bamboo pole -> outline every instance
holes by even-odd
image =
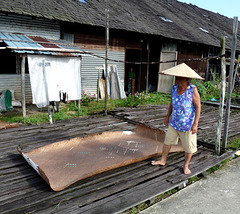
[[[26,115],[26,107],[25,92],[25,70],[26,56],[24,55],[22,56],[21,67],[21,89],[22,105],[23,119],[25,123]]]
[[[106,24],[105,29],[105,38],[106,42],[105,59],[105,115],[107,115],[107,104],[108,96],[107,91],[108,83],[107,85],[108,71],[108,56],[109,40],[109,9],[105,9],[105,22],[106,20],[105,26]]]
[[[82,56],[80,56],[79,60],[80,58],[80,68],[79,72],[80,78],[80,84],[82,89],[81,81],[82,77]],[[78,118],[80,116],[81,104],[81,100],[82,96],[78,101]]]
[[[239,65],[240,59],[240,55],[238,55],[238,59],[237,64],[236,66],[234,75],[233,80],[233,89],[234,89],[236,78],[236,77],[238,74]]]
[[[78,100],[78,118],[80,116],[80,112],[81,104],[81,100]]]
[[[147,45],[147,69],[146,84],[146,94],[148,94],[148,90],[149,78],[149,59],[150,55],[149,44],[149,40],[148,38]]]
[[[99,100],[99,95],[100,91],[99,93],[100,89],[99,91],[100,87],[100,69],[98,69],[98,81],[97,85],[98,83],[97,90],[97,103]]]
[[[225,57],[222,57],[221,60],[221,89],[220,102],[219,109],[218,124],[216,134],[216,136],[215,151],[217,155],[220,155],[220,147],[221,133],[223,117],[224,103],[225,93],[225,89],[226,71],[226,61]],[[221,37],[221,55],[225,55],[225,37]]]
[[[227,99],[226,106],[225,120],[224,131],[223,142],[223,146],[225,149],[227,145],[228,131],[229,125],[230,107],[231,103],[231,99],[233,80],[233,74],[235,58],[236,45],[237,41],[237,37],[238,21],[238,17],[234,17],[233,30],[232,44],[231,55],[230,70],[229,74],[228,87]]]

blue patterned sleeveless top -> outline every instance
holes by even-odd
[[[172,112],[171,116],[170,125],[175,129],[182,132],[185,132],[191,129],[192,126],[195,118],[195,108],[192,101],[194,87],[196,87],[190,83],[186,90],[182,95],[178,95],[177,90],[178,86],[177,85],[173,85],[172,92]]]

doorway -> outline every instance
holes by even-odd
[[[141,58],[141,50],[131,49],[126,49],[125,62],[125,71],[124,84],[124,88],[125,92],[127,92],[126,94],[128,94],[128,89],[129,78],[129,74],[132,67],[134,74],[135,72],[135,91],[139,91],[139,85],[140,79],[139,81],[141,74],[141,64],[140,66]]]

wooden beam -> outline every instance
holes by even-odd
[[[234,75],[233,80],[233,89],[234,89],[236,78],[236,76],[238,76],[239,65],[240,61],[240,55],[238,55],[238,59],[237,64],[236,66]]]
[[[148,94],[148,90],[149,78],[149,61],[150,53],[149,44],[149,40],[148,38],[147,45],[147,69],[146,84],[146,94]]]
[[[26,114],[26,107],[25,92],[25,70],[26,56],[24,55],[22,55],[21,70],[21,88],[22,104],[22,109],[24,122],[25,122]]]
[[[220,151],[221,145],[220,146],[221,135],[222,123],[223,117],[224,101],[225,95],[225,91],[226,69],[226,61],[225,57],[222,57],[221,60],[221,88],[220,103],[219,107],[218,124],[216,134],[215,150],[217,155],[220,155]],[[225,37],[222,36],[221,39],[221,55],[225,55]]]
[[[237,41],[237,37],[238,21],[238,17],[234,17],[233,30],[232,44],[231,55],[230,70],[229,74],[228,87],[227,99],[226,106],[225,120],[224,131],[223,142],[223,146],[225,149],[227,145],[228,129],[229,125],[230,107],[231,103],[231,99],[233,80],[233,74],[235,58],[236,45]]]
[[[108,101],[107,87],[109,87],[107,83],[108,73],[108,56],[109,40],[109,9],[105,9],[105,35],[106,43],[105,60],[105,115],[107,115],[107,99]]]

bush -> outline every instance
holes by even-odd
[[[140,92],[142,93],[136,92],[135,96],[130,94],[125,100],[124,105],[130,107],[135,107],[139,105],[153,104],[154,105],[161,104],[165,104],[170,102],[170,96],[166,94],[155,92],[150,93],[146,94],[146,92]]]
[[[130,94],[125,100],[125,106],[132,107],[137,107],[135,106],[146,104],[148,100],[149,96],[150,95],[148,95],[144,92],[138,93],[140,92],[136,92],[135,95]]]
[[[203,100],[211,100],[212,98],[216,98],[214,99],[219,100],[220,98],[220,93],[221,93],[219,88],[218,87],[219,84],[213,84],[213,82],[209,81],[203,83],[203,81],[196,80],[192,80],[192,84],[196,86],[200,95],[202,101]]]
[[[201,80],[192,79],[191,83],[196,86],[200,95],[200,96],[202,100],[205,96],[207,92],[207,90],[205,86],[203,85],[203,81]]]
[[[82,105],[87,106],[90,104],[91,104],[92,101],[96,100],[96,95],[94,95],[96,94],[92,95],[89,93],[87,93],[84,89],[82,93],[81,103]]]

